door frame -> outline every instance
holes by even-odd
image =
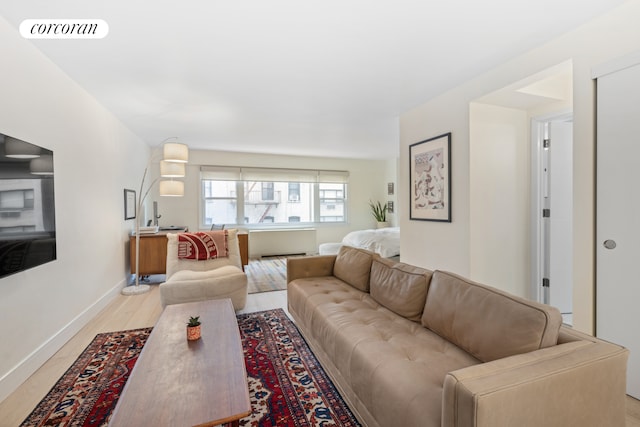
[[[543,163],[543,142],[548,136],[548,125],[555,121],[565,121],[573,118],[573,110],[567,109],[531,118],[530,154],[531,182],[530,188],[531,198],[531,208],[530,212],[531,224],[531,273],[530,292],[531,298],[538,302],[545,303],[545,293],[542,284],[543,275],[544,243],[542,237],[543,223],[542,213],[543,205],[542,201],[543,187],[543,176],[541,172]]]

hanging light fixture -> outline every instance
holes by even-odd
[[[161,196],[177,197],[184,196],[184,183],[181,181],[167,180],[163,180],[165,181],[160,181],[159,187],[159,191]]]
[[[183,163],[187,163],[188,161],[189,150],[187,145],[182,143],[174,142],[166,142],[163,147],[163,157],[164,161],[168,162]]]
[[[185,177],[186,173],[186,168],[185,163],[169,162],[163,159],[160,163],[160,173],[161,177],[172,178],[180,178]]]
[[[41,153],[40,148],[34,145],[16,138],[5,136],[5,155],[6,157],[22,159],[31,159],[35,158],[40,157]]]
[[[182,161],[188,158],[188,148],[185,144],[175,143],[166,143],[163,148],[165,159],[160,162],[160,175],[164,178],[183,178],[186,174],[186,163]],[[160,196],[179,197],[184,195],[184,183],[181,181],[176,181],[172,180],[162,180],[159,184],[159,190]]]

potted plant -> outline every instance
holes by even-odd
[[[373,216],[377,222],[377,227],[380,228],[388,227],[388,223],[386,219],[387,207],[388,209],[387,203],[382,204],[380,201],[375,202],[369,201],[369,205]]]
[[[187,324],[187,339],[190,341],[199,339],[201,336],[201,323],[198,316],[191,316]]]

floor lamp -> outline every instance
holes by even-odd
[[[168,196],[179,197],[184,195],[184,182],[172,180],[175,178],[183,178],[186,174],[186,164],[188,161],[188,145],[176,142],[165,142],[163,148],[163,160],[160,161],[160,178],[171,178],[171,180],[161,180],[157,178],[151,182],[145,191],[144,189],[146,177],[151,164],[151,158],[145,169],[138,194],[135,222],[135,233],[136,239],[135,252],[135,284],[124,287],[122,290],[122,295],[136,295],[145,293],[150,290],[150,286],[139,282],[140,222],[140,214],[145,199],[153,186],[160,180],[159,189],[160,196]]]

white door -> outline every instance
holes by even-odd
[[[623,345],[630,350],[627,379],[627,393],[640,399],[640,310],[640,278],[638,271],[640,260],[640,65],[636,65],[598,77],[597,84],[597,171],[596,290],[596,336]]]
[[[573,126],[572,121],[554,121],[550,122],[549,163],[550,172],[549,187],[549,249],[548,253],[549,261],[549,304],[559,309],[565,322],[571,323],[573,286],[572,264],[573,248],[573,228],[572,224],[573,190],[572,180],[573,168]]]
[[[533,134],[532,168],[535,172],[532,176],[532,214],[537,219],[533,224],[532,281],[534,285],[534,295],[539,301],[557,307],[561,312],[565,323],[572,323],[572,303],[573,289],[572,266],[573,242],[572,230],[573,182],[573,126],[571,113],[541,118],[537,118],[532,122]]]

